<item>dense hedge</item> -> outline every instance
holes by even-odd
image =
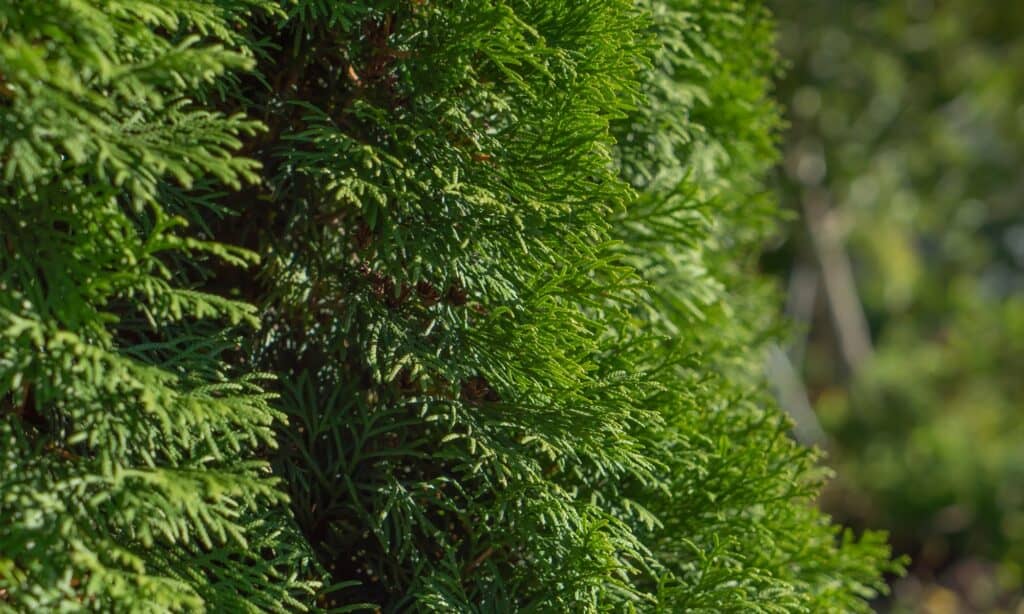
[[[757,2],[582,0],[327,2],[76,0],[29,3],[0,0],[0,521],[0,609],[246,610],[379,607],[387,611],[582,611],[616,609],[809,611],[866,609],[888,555],[881,537],[843,534],[812,506],[822,475],[811,452],[794,445],[760,378],[761,348],[775,330],[775,294],[754,272],[759,243],[772,226],[774,210],[759,181],[774,159],[775,107],[766,96],[773,65],[771,22]]]

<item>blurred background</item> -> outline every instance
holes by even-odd
[[[798,436],[825,449],[837,476],[823,498],[823,506],[844,524],[888,529],[895,551],[913,557],[905,578],[894,580],[893,595],[875,605],[882,612],[1024,612],[1024,197],[1024,0],[771,0],[780,24],[779,50],[788,66],[777,87],[789,123],[778,184],[783,204],[793,214],[780,241],[765,258],[765,267],[779,275],[788,291],[787,311],[795,325],[791,344],[772,355],[772,376],[786,405],[798,420]]]

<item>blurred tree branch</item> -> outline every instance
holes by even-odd
[[[827,190],[811,187],[803,190],[801,201],[805,222],[821,273],[822,285],[835,328],[842,358],[850,374],[856,373],[873,351],[869,328],[862,303],[857,288],[850,259],[843,244],[844,240],[835,212],[829,205],[829,196]]]

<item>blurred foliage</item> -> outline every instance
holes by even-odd
[[[812,194],[825,194],[846,245],[874,345],[873,355],[855,370],[843,364],[833,321],[820,295],[808,317],[805,374],[810,395],[833,447],[832,462],[841,477],[825,503],[844,520],[892,529],[895,547],[914,556],[913,576],[897,588],[897,608],[991,610],[1017,607],[1024,571],[1024,379],[1024,175],[1024,4],[1016,0],[917,0],[878,2],[776,0],[773,4],[780,20],[780,50],[791,66],[778,92],[791,120],[782,183],[784,202],[797,209]],[[768,265],[793,271],[815,266],[817,256],[803,220],[795,220],[792,235]]]

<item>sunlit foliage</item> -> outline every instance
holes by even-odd
[[[590,0],[297,2],[82,0],[32,3],[0,1],[0,238],[0,436],[0,608],[212,611],[313,609],[408,611],[845,611],[866,609],[889,555],[880,536],[845,534],[812,506],[822,478],[813,453],[795,444],[760,380],[761,348],[775,330],[775,294],[755,273],[757,251],[775,216],[760,179],[773,161],[777,111],[767,96],[773,66],[772,23],[757,2]]]

